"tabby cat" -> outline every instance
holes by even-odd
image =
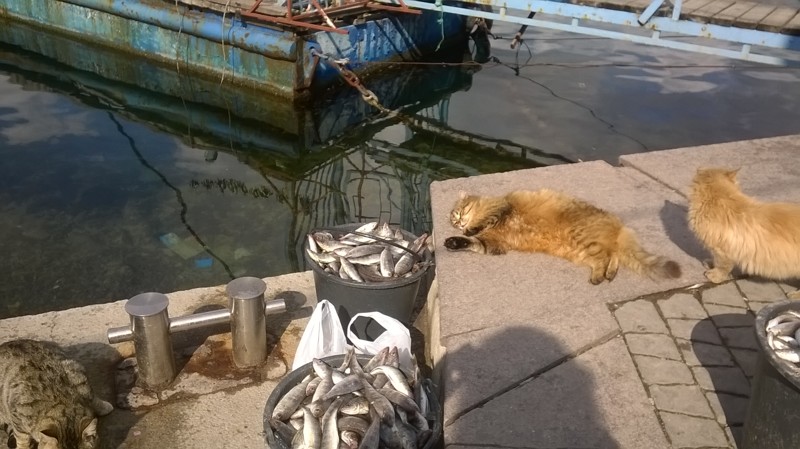
[[[449,237],[443,244],[447,249],[455,251],[472,251],[484,254],[503,254],[511,250],[544,253],[560,257],[591,268],[590,282],[596,285],[606,280],[610,281],[614,279],[621,264],[640,274],[656,279],[681,277],[681,270],[677,263],[660,256],[655,256],[642,249],[632,231],[624,226],[620,219],[610,213],[581,200],[551,190],[543,189],[536,191],[515,191],[500,197],[475,196],[462,192],[450,214],[450,220],[453,226],[464,232],[464,236]]]
[[[757,275],[772,279],[783,280],[795,278],[800,279],[800,204],[761,202],[742,193],[736,179],[737,171],[722,169],[699,169],[694,177],[690,199],[689,224],[696,236],[713,255],[713,267],[704,273],[711,282],[718,283],[730,278],[730,272],[736,264],[745,273]],[[792,297],[800,297],[800,291],[792,293]]]
[[[7,425],[9,433],[13,433],[18,449],[30,449],[34,442],[37,449],[90,449],[95,447],[97,440],[97,415],[106,415],[114,409],[110,404],[95,397],[88,383],[84,369],[77,361],[68,358],[56,343],[20,339],[0,344],[0,425]]]

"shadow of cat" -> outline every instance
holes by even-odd
[[[701,262],[711,258],[710,254],[697,239],[688,224],[688,207],[665,199],[663,207],[660,210],[659,215],[668,238],[685,253]]]

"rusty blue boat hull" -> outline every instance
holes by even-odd
[[[189,73],[176,73],[175,68],[161,65],[149,60],[132,59],[124,53],[86,42],[46,32],[34,27],[0,18],[0,75],[10,75],[12,81],[31,88],[59,92],[99,109],[105,109],[179,137],[190,147],[227,151],[235,140],[237,152],[247,151],[265,156],[259,164],[267,171],[266,160],[284,169],[292,166],[300,173],[318,164],[339,146],[336,142],[349,135],[368,133],[371,128],[380,129],[379,124],[370,125],[376,111],[363,101],[355,89],[329,90],[302,104],[267,95],[252,95],[252,90],[237,88],[227,82],[220,84],[218,80],[205,80]],[[421,66],[395,73],[377,74],[369,79],[368,85],[385,107],[410,114],[435,104],[454,92],[470,88],[475,66]],[[275,176],[281,178],[281,169],[275,168]]]
[[[189,71],[210,79],[223,80],[283,97],[297,99],[317,90],[324,89],[339,81],[339,72],[327,61],[314,55],[321,54],[337,59],[347,59],[352,70],[366,76],[381,63],[424,59],[436,50],[464,44],[466,35],[463,16],[426,11],[419,15],[387,12],[359,24],[342,27],[347,35],[327,31],[305,32],[292,32],[241,19],[236,15],[192,8],[164,0],[0,0],[0,17],[36,26],[161,62],[180,70]]]

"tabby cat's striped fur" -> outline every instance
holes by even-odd
[[[97,415],[109,414],[113,408],[110,404],[95,397],[88,383],[83,366],[71,359],[55,343],[21,339],[0,344],[0,425],[7,425],[9,433],[13,433],[17,449],[28,449],[35,445],[39,449],[93,449],[97,441]]]

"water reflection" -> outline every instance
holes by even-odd
[[[180,68],[150,63],[5,22],[0,29],[0,146],[0,270],[10,276],[0,285],[0,318],[126,298],[143,291],[171,291],[222,283],[241,275],[271,276],[305,269],[301,255],[302,238],[310,229],[356,221],[385,220],[416,233],[431,230],[429,184],[434,180],[569,162],[560,156],[450,128],[447,124],[450,94],[470,88],[474,66],[415,67],[371,80],[369,86],[387,107],[403,111],[401,115],[379,116],[352,89],[318,95],[309,105],[266,99],[261,93],[228,82],[187,76]]]

